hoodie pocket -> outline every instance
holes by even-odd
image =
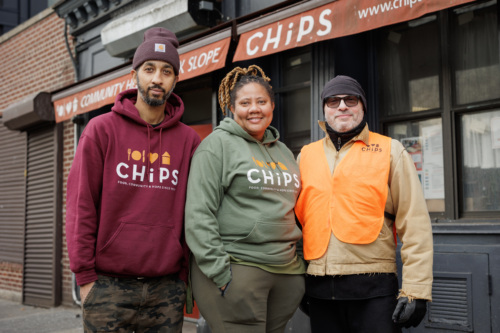
[[[229,253],[233,253],[237,258],[253,257],[260,258],[265,257],[267,263],[276,264],[281,263],[285,260],[291,259],[295,254],[295,244],[300,236],[300,230],[296,227],[295,223],[280,223],[264,221],[257,221],[250,232],[244,237],[237,239],[225,246]]]
[[[119,227],[112,236],[96,254],[96,266],[99,271],[121,275],[138,276],[156,276],[173,273],[179,271],[183,253],[179,237],[174,234],[173,227],[153,225],[142,223],[121,222]]]
[[[249,233],[245,236],[241,238],[234,241],[233,243],[240,243],[259,244],[276,241],[279,242],[287,240],[290,240],[294,233],[295,225],[290,223],[261,221],[256,221],[253,227]]]

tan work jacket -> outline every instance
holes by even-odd
[[[391,147],[390,172],[388,182],[388,194],[385,211],[395,216],[395,225],[398,236],[402,243],[401,254],[403,269],[401,296],[408,296],[412,298],[431,300],[432,282],[433,249],[432,232],[429,216],[421,185],[412,159],[398,140],[392,140]],[[338,240],[332,233],[326,253],[321,258],[309,261],[307,273],[311,275],[323,276],[328,275],[345,275],[371,273],[396,273],[396,246],[393,235],[393,221],[385,217],[383,226],[379,236],[373,243],[361,245],[345,243]],[[323,141],[325,153],[332,176],[336,166],[345,156],[356,140],[361,140],[368,145],[369,130],[367,125],[360,134],[352,139],[337,151],[327,134]],[[319,123],[321,128],[326,132],[324,121]]]

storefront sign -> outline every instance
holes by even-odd
[[[308,11],[242,34],[233,59],[234,62],[255,58],[271,54],[325,40],[358,33],[397,23],[411,20],[432,12],[474,1],[475,0],[392,0],[384,1],[362,0],[338,0]]]
[[[224,67],[230,43],[230,37],[181,55],[180,58],[179,81],[184,80],[217,70]]]
[[[85,113],[99,108],[105,105],[114,103],[116,95],[127,89],[136,88],[135,82],[130,73],[117,78],[55,101],[54,106],[56,122],[61,122],[71,118],[76,115]],[[186,53],[180,55],[179,81],[189,79],[216,70],[225,66],[225,62],[230,42],[230,37],[216,42]]]
[[[71,118],[76,115],[85,113],[99,108],[105,105],[114,103],[116,95],[125,90],[131,89],[136,87],[134,80],[132,78],[131,74],[126,75],[88,89],[64,98],[54,101],[54,106],[56,122],[61,122]]]

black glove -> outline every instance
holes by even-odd
[[[392,317],[393,321],[397,324],[406,328],[412,327],[417,327],[425,316],[427,309],[426,300],[422,299],[415,299],[410,302],[407,297],[402,297],[398,299],[398,302]]]

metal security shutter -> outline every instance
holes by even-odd
[[[0,261],[22,264],[23,260],[24,229],[25,207],[25,179],[26,157],[26,133],[7,129],[0,117]]]
[[[62,165],[60,153],[62,145],[61,140],[61,126],[57,125],[29,131],[28,136],[26,205],[26,218],[23,299],[25,304],[50,307],[59,305],[61,297],[61,203],[60,197],[61,189],[61,171]]]

